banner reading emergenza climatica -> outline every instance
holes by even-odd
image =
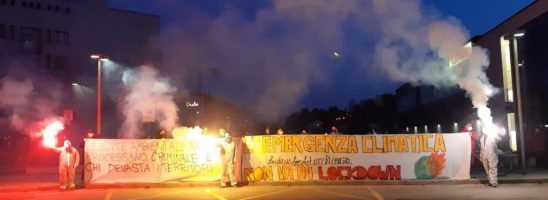
[[[244,138],[244,147],[242,168],[243,178],[250,182],[271,181],[348,180],[390,180],[413,179],[469,179],[471,142],[470,136],[466,133],[456,133],[452,134],[410,134],[388,135],[289,135],[249,136]]]

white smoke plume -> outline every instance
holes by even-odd
[[[56,83],[48,82],[40,86],[36,86],[31,79],[18,80],[18,79],[9,76],[1,79],[0,94],[0,108],[6,115],[3,120],[7,119],[12,128],[21,133],[31,136],[36,136],[36,131],[40,129],[44,124],[44,122],[53,118],[59,118],[58,111],[62,97],[60,88]],[[47,91],[47,93],[42,93],[39,91]]]
[[[149,1],[149,8],[174,17],[169,20],[162,31],[166,69],[173,72],[187,71],[175,79],[196,81],[196,77],[203,77],[207,92],[253,108],[267,119],[273,119],[288,112],[300,103],[303,97],[307,96],[312,86],[334,87],[350,80],[357,80],[350,87],[361,85],[365,90],[350,89],[353,95],[380,87],[385,88],[387,84],[368,84],[372,79],[387,78],[395,81],[434,85],[440,87],[458,84],[470,94],[475,107],[482,111],[487,105],[488,98],[495,93],[495,89],[489,84],[484,72],[488,60],[484,50],[474,46],[471,56],[463,47],[470,37],[457,19],[449,17],[442,17],[432,8],[423,8],[420,0],[322,0],[218,1],[209,2],[165,0],[161,2]],[[251,5],[258,2],[267,2],[265,6],[255,7],[250,18],[242,5]],[[215,5],[220,8],[212,14],[205,12],[198,5],[207,6]],[[455,58],[469,57],[456,66],[450,68],[447,63]],[[342,62],[336,62],[331,55],[335,51],[340,52]],[[207,74],[209,68],[218,69],[218,75]],[[328,94],[325,99],[340,96],[336,90],[336,94]],[[133,1],[117,0],[131,5]],[[364,67],[363,71],[356,70],[360,65]],[[481,118],[485,121],[490,121],[485,117]],[[370,76],[359,75],[365,73]]]
[[[172,129],[177,126],[178,120],[177,107],[174,101],[174,95],[177,89],[170,85],[168,80],[159,76],[158,71],[154,68],[150,66],[142,66],[137,70],[129,69],[124,72],[122,79],[126,93],[122,98],[121,104],[122,112],[124,117],[122,126],[119,132],[119,137],[124,138],[140,138],[143,134],[143,130],[142,126],[144,121],[150,120],[158,122],[160,127],[171,132]]]
[[[169,70],[178,71],[185,70],[189,73],[183,79],[197,82],[196,77],[201,75],[204,79],[206,92],[252,109],[258,113],[266,120],[275,120],[295,108],[301,99],[309,93],[310,85],[315,84],[323,85],[329,81],[328,70],[335,68],[333,56],[333,50],[340,50],[344,43],[344,25],[350,13],[356,12],[357,1],[308,1],[274,0],[270,6],[257,10],[252,20],[245,17],[243,11],[231,6],[225,6],[218,16],[212,17],[198,13],[190,17],[201,23],[187,22],[176,22],[164,29],[162,38],[166,41],[165,62]],[[217,69],[219,73],[215,75],[204,73],[209,68]],[[181,21],[188,21],[185,17],[181,17]],[[170,10],[167,6],[162,9]],[[170,1],[172,6],[174,1]]]
[[[484,132],[490,133],[493,127],[491,112],[487,105],[489,98],[496,93],[497,89],[490,84],[485,72],[489,62],[486,50],[476,46],[465,46],[470,38],[466,30],[455,18],[437,18],[430,15],[422,15],[426,12],[420,8],[420,1],[385,1],[379,0],[374,2],[374,11],[382,25],[380,27],[381,41],[375,46],[376,66],[380,67],[392,80],[409,82],[417,84],[427,84],[440,87],[457,84],[470,96],[472,103],[478,111],[478,116],[484,124]]]

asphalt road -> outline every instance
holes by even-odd
[[[250,186],[234,188],[191,187],[173,188],[148,188],[86,189],[80,189],[62,192],[57,190],[24,192],[12,192],[0,193],[1,199],[5,200],[18,199],[51,199],[55,200],[74,199],[88,200],[86,199],[112,200],[125,199],[129,200],[152,199],[215,199],[225,200],[237,199],[241,200],[258,199],[312,199],[316,200],[329,199],[371,199],[375,200],[384,199],[479,199],[548,199],[548,184],[510,184],[502,185],[498,188],[493,188],[477,184],[466,184],[462,185],[348,185],[313,186],[309,185],[297,186]]]

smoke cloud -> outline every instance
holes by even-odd
[[[470,97],[473,105],[478,111],[478,116],[483,122],[485,132],[491,132],[493,125],[490,109],[487,107],[488,99],[498,91],[489,82],[485,72],[489,62],[486,50],[476,46],[465,46],[470,38],[466,30],[455,18],[435,18],[423,14],[418,1],[378,1],[374,2],[374,9],[379,21],[383,24],[380,28],[381,38],[375,49],[376,66],[386,73],[392,80],[409,82],[417,84],[427,84],[440,87],[453,85],[457,85],[464,89]]]
[[[474,106],[483,112],[487,107],[488,98],[497,92],[488,81],[484,71],[489,62],[485,50],[478,47],[463,48],[470,36],[457,19],[441,16],[434,8],[425,8],[419,0],[302,0],[245,1],[214,1],[206,4],[201,1],[166,1],[150,3],[149,11],[159,10],[170,19],[164,19],[163,39],[165,68],[176,80],[188,83],[203,82],[203,90],[212,95],[224,97],[229,100],[252,108],[267,119],[275,119],[293,109],[313,90],[319,87],[348,89],[338,86],[345,82],[346,87],[362,87],[366,89],[351,89],[353,97],[379,87],[386,87],[386,78],[393,81],[433,85],[439,87],[458,85],[470,95]],[[337,98],[342,91],[335,90],[336,94],[329,94],[315,101]],[[369,84],[373,79],[381,79],[382,84]],[[246,7],[257,2],[267,2],[251,8]],[[339,52],[341,56],[334,60],[332,52]],[[491,120],[482,114],[481,118],[486,122]],[[189,72],[179,76],[180,71]],[[358,83],[348,82],[355,79]]]
[[[30,78],[19,80],[13,77],[8,76],[1,79],[0,94],[0,108],[6,115],[1,119],[9,121],[10,126],[18,132],[34,137],[38,130],[49,120],[53,118],[59,118],[58,115],[60,103],[62,98],[60,86],[58,84],[48,81],[47,84],[41,84],[40,86],[36,86]],[[39,92],[41,91],[47,91],[47,93]]]
[[[166,41],[165,62],[169,71],[187,71],[186,76],[181,78],[195,86],[199,76],[204,81],[203,92],[217,96],[252,109],[268,120],[274,120],[295,108],[301,99],[309,93],[311,85],[325,86],[330,82],[329,71],[338,68],[332,55],[335,50],[343,52],[346,41],[345,34],[345,23],[349,23],[349,14],[359,12],[356,8],[358,1],[305,1],[275,0],[270,5],[252,10],[253,14],[250,18],[245,11],[229,4],[224,6],[215,17],[192,11],[191,21],[181,17],[164,29],[162,38]],[[219,73],[210,73],[212,68]]]
[[[158,72],[154,67],[144,65],[137,69],[128,69],[124,71],[122,79],[126,93],[122,98],[120,102],[124,119],[119,133],[119,137],[124,138],[140,138],[143,134],[142,122],[157,122],[161,128],[168,130],[168,132],[177,126],[178,120],[177,107],[174,101],[174,95],[177,89],[171,86],[168,79],[159,76]]]

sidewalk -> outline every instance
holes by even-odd
[[[0,193],[7,192],[24,192],[39,191],[58,190],[58,186],[57,182],[58,176],[56,172],[49,168],[45,170],[32,170],[27,173],[22,173],[0,174]],[[412,180],[390,181],[311,181],[289,182],[273,182],[253,183],[249,184],[250,186],[259,185],[278,185],[282,186],[303,185],[418,185],[441,184],[473,184],[486,183],[487,181],[482,169],[474,168],[471,171],[471,179],[467,180]],[[121,188],[154,188],[177,187],[218,187],[218,182],[179,182],[177,183],[157,183],[159,184],[147,183],[117,184],[94,184],[85,186],[88,189]],[[529,168],[526,175],[521,174],[521,169],[515,169],[504,176],[499,176],[499,184],[532,183],[548,183],[548,169],[533,168]],[[76,184],[81,186],[81,174],[77,172],[76,179]],[[501,169],[499,173],[504,172]]]

